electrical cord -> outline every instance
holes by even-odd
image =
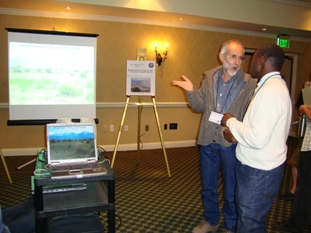
[[[37,169],[32,173],[36,176],[49,177],[50,175],[50,174],[49,170],[45,169]]]
[[[119,230],[121,228],[122,224],[122,218],[117,214],[115,214],[115,218],[116,216],[119,220],[119,224],[120,225],[116,226],[116,230]],[[102,218],[102,212],[100,211],[98,212],[97,213],[102,222],[104,222],[104,220]]]
[[[140,148],[142,151],[143,147],[143,143],[141,139],[140,141],[140,146],[141,144]]]
[[[104,162],[106,160],[109,164],[110,165],[111,164],[110,159],[110,158],[105,156],[104,153],[106,153],[106,151],[103,147],[99,146],[97,146],[97,148],[101,155],[103,156],[104,160],[101,162]]]
[[[37,153],[38,155],[38,160],[41,162],[46,163],[47,161],[46,153],[47,153],[45,148],[43,148]],[[43,157],[41,156],[39,155],[43,155]]]
[[[115,214],[116,215],[114,216],[119,218],[119,222],[120,222],[118,227],[116,227],[118,231],[121,227],[122,225],[122,219],[119,215]]]
[[[140,135],[140,146],[141,144],[140,149],[143,149],[143,143],[141,139],[141,137],[143,137],[148,131],[149,130],[145,130],[145,132]]]
[[[46,150],[47,149],[43,148],[42,149],[38,151],[37,155],[38,157],[38,161],[39,161],[45,164],[44,168],[40,168],[35,170],[33,173],[35,176],[48,177],[50,176],[50,173],[46,163],[47,163]]]

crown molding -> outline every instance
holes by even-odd
[[[35,17],[57,18],[66,19],[91,20],[97,21],[120,22],[128,23],[141,24],[170,27],[181,28],[193,29],[198,30],[218,32],[251,36],[269,38],[276,38],[277,34],[271,34],[262,32],[256,32],[244,30],[239,30],[230,28],[214,27],[205,25],[177,23],[165,21],[155,20],[149,20],[138,18],[117,17],[111,16],[84,14],[67,13],[57,12],[44,11],[26,10],[7,8],[0,8],[0,14],[13,15]],[[291,37],[291,41],[311,42],[311,39],[307,38],[295,37]]]
[[[311,1],[309,0],[263,0],[266,1],[271,1],[280,3],[284,4],[288,4],[297,6],[311,8]]]

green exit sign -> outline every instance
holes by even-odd
[[[289,48],[290,46],[290,41],[289,36],[281,35],[279,35],[277,41],[277,45],[282,48]]]
[[[280,39],[279,42],[279,46],[282,48],[289,48],[290,41],[286,39]]]

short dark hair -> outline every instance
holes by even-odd
[[[258,48],[257,53],[259,56],[263,56],[267,58],[270,64],[274,67],[279,71],[281,70],[284,63],[285,57],[284,51],[277,45],[275,44],[266,44]]]

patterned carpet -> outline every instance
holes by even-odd
[[[157,232],[162,233],[183,233],[190,232],[202,219],[202,207],[200,189],[201,191],[199,164],[199,151],[198,147],[188,147],[184,148],[170,148],[166,149],[171,173],[171,177],[168,176],[162,149],[148,150],[140,150],[140,164],[137,164],[137,151],[118,152],[115,161],[114,168],[116,175],[116,227],[118,233],[153,233]],[[17,167],[36,157],[34,156],[14,156],[5,158],[13,180],[13,184],[9,184],[2,163],[0,165],[0,202],[3,209],[27,199],[30,194],[30,177],[34,169],[34,164],[30,164],[20,170],[16,170]],[[271,223],[276,220],[285,220],[291,212],[292,208],[292,202],[282,201],[277,197],[267,219],[267,233],[277,232],[272,229]],[[283,193],[289,190],[291,185],[291,178],[290,167],[287,165],[285,175],[279,193]],[[296,144],[296,139],[290,138],[288,143],[290,154]],[[219,181],[220,204],[222,205],[222,180]],[[218,232],[222,232],[223,228],[223,218],[221,218]],[[111,159],[113,152],[105,152],[104,156]],[[107,221],[105,212],[102,212],[102,218],[105,225]],[[311,227],[310,225],[306,232],[311,232]]]

